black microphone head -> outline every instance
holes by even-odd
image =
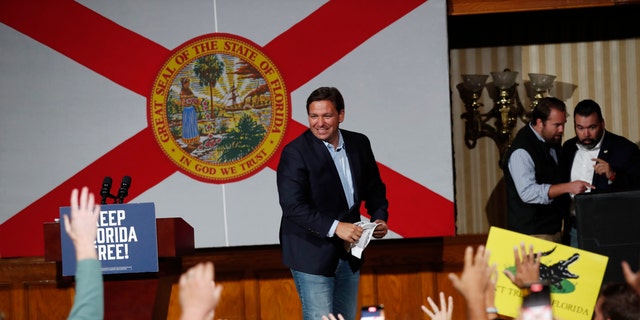
[[[124,176],[122,179],[121,186],[126,188],[127,189],[128,189],[131,183],[131,177],[129,176]]]
[[[107,176],[103,179],[101,190],[100,193],[102,197],[105,197],[109,195],[110,193],[111,188],[112,184],[112,178]]]
[[[128,190],[130,186],[131,182],[131,177],[129,176],[124,176],[122,179],[119,191],[118,190],[118,195],[117,197],[119,201],[119,203],[123,203],[123,199],[128,195]]]

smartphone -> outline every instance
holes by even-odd
[[[548,284],[534,283],[529,286],[528,293],[523,297],[523,301],[521,309],[522,320],[553,320],[553,315],[551,305],[550,289]]]
[[[361,310],[361,315],[360,319],[363,320],[383,320],[385,319],[384,310],[384,306],[382,305],[373,305],[371,306],[363,306]]]

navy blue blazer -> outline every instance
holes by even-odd
[[[368,138],[362,134],[340,129],[344,142],[344,149],[347,153],[354,187],[354,206],[349,208],[336,167],[326,146],[307,129],[306,131],[283,148],[277,171],[277,184],[282,215],[279,235],[284,264],[294,270],[312,274],[332,276],[340,259],[348,259],[353,270],[358,270],[361,264],[361,260],[351,256],[344,248],[344,241],[335,235],[329,239],[327,235],[334,221],[355,222],[360,221],[360,208],[363,201],[372,221],[379,219],[388,221],[388,201],[386,197],[386,188],[380,177],[379,170]]]
[[[595,173],[590,183],[597,188],[592,192],[606,192],[630,190],[640,188],[640,149],[636,144],[623,137],[605,130],[604,137],[599,151],[598,158],[608,162],[616,174],[615,179],[610,183],[605,175],[599,175]],[[577,149],[577,136],[566,141],[563,146],[562,159],[566,180],[569,181],[572,166]]]

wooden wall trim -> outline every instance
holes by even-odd
[[[596,7],[604,7],[618,5],[640,3],[638,0],[565,0],[561,1],[555,0],[519,0],[515,1],[511,0],[449,0],[447,4],[448,8],[448,15],[452,16],[478,14],[517,12],[563,9],[591,8]]]
[[[408,239],[373,240],[366,251],[366,265],[378,267],[403,265],[434,264],[458,267],[462,257],[455,255],[460,250],[464,251],[465,247],[470,244],[476,244],[486,241],[486,235],[470,235],[450,237],[443,237]],[[255,269],[258,262],[261,269],[283,269],[279,244],[241,247],[196,249],[194,254],[183,257],[183,268],[187,269],[200,261],[209,260],[214,262],[218,271],[222,270]],[[454,256],[448,255],[455,250]]]

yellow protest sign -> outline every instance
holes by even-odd
[[[551,303],[555,318],[560,319],[590,320],[595,306],[608,260],[608,257],[568,246],[495,227],[491,227],[486,245],[487,249],[491,251],[490,264],[496,264],[499,272],[496,288],[495,302],[500,314],[516,318],[519,313],[522,302],[522,295],[520,289],[502,272],[507,269],[515,274],[514,247],[520,248],[521,243],[524,243],[529,251],[529,245],[533,245],[535,252],[541,253],[540,278],[551,283]]]

